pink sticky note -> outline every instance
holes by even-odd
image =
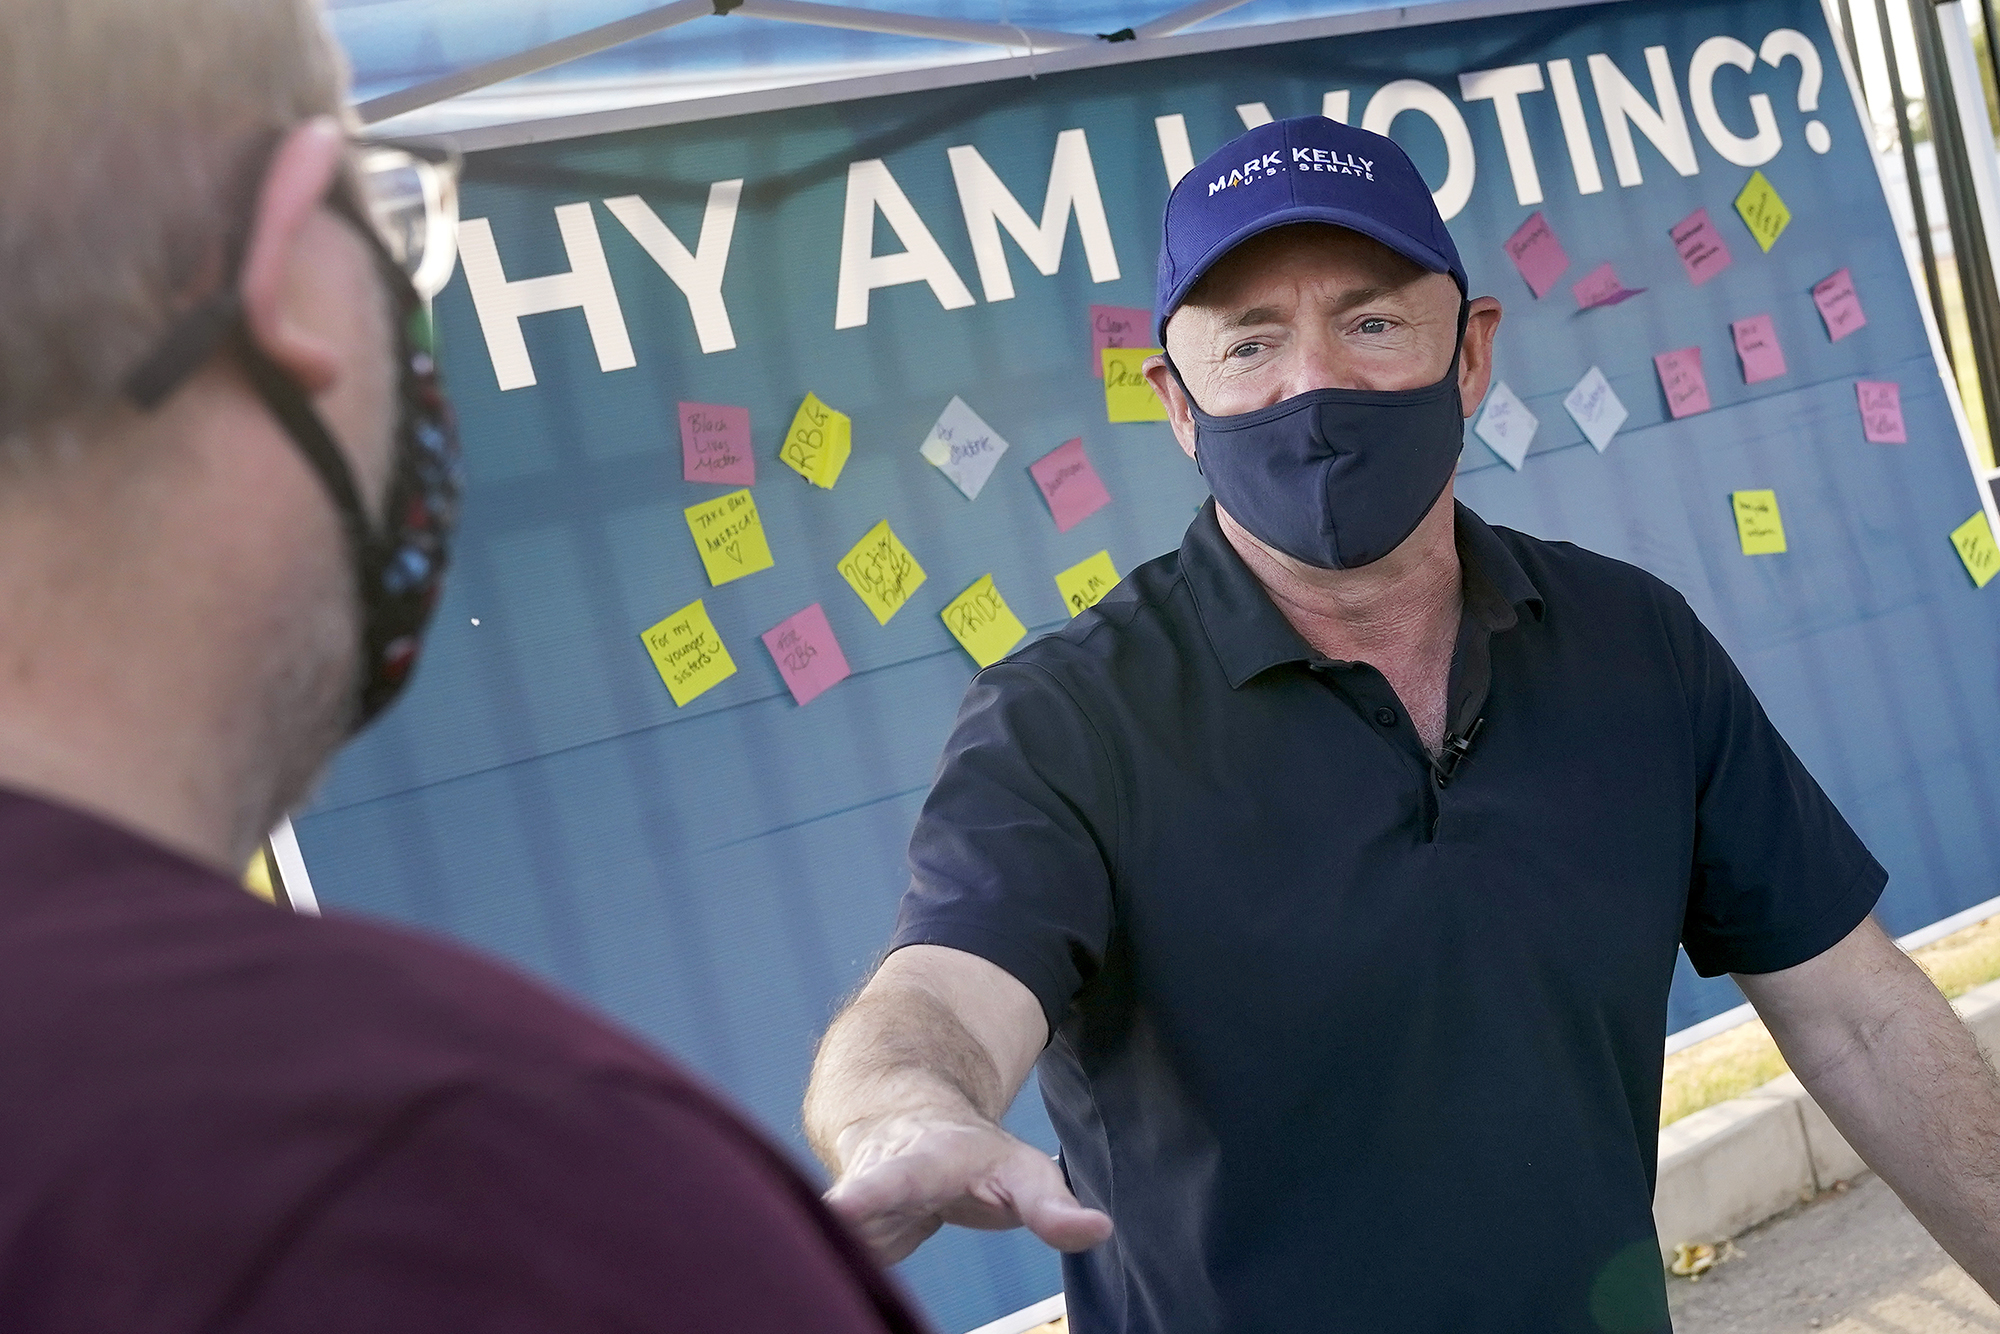
[[[1616,275],[1613,265],[1607,262],[1572,286],[1573,294],[1581,310],[1613,306],[1642,293],[1646,289],[1627,289]]]
[[[1754,384],[1782,376],[1787,373],[1787,364],[1774,329],[1772,318],[1769,314],[1761,314],[1731,323],[1734,341],[1741,363],[1746,384]]]
[[[1865,437],[1870,443],[1889,444],[1908,444],[1906,425],[1900,403],[1900,386],[1894,382],[1857,381],[1857,390]]]
[[[1655,355],[1656,368],[1673,418],[1678,419],[1710,410],[1712,406],[1702,366],[1702,355],[1700,347],[1691,347]]]
[[[1030,470],[1048,505],[1059,532],[1066,532],[1110,502],[1108,491],[1084,452],[1081,439],[1076,437],[1032,463]]]
[[[1867,320],[1854,286],[1850,270],[1844,268],[1814,286],[1812,290],[1813,299],[1823,318],[1831,341],[1837,342],[1866,325]]]
[[[1108,347],[1155,347],[1152,329],[1152,311],[1145,309],[1092,305],[1090,311],[1092,336],[1091,373],[1096,378],[1102,379],[1102,350]]]
[[[1507,253],[1537,299],[1544,297],[1569,267],[1570,259],[1542,213],[1537,211],[1504,244]]]
[[[815,603],[781,622],[761,636],[798,705],[802,706],[850,675],[850,669],[820,604]]]
[[[1670,229],[1670,235],[1692,283],[1699,288],[1733,264],[1733,257],[1704,206]]]
[[[755,485],[755,458],[750,439],[749,415],[746,408],[682,402],[677,405],[683,451],[684,477],[687,481],[745,486]]]

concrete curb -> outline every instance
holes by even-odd
[[[1716,1242],[1743,1231],[1840,1180],[1851,1179],[1866,1167],[1795,1077],[1789,1073],[1745,1095],[1688,1116],[1661,1130],[1654,1214],[1664,1260],[1672,1260],[1677,1242]],[[1990,1060],[2000,1048],[2000,980],[1970,991],[1953,1003]]]

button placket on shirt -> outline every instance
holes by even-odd
[[[1320,659],[1308,663],[1312,673],[1358,714],[1383,740],[1404,757],[1414,761],[1413,777],[1418,790],[1422,839],[1426,843],[1435,841],[1440,816],[1438,795],[1433,784],[1431,759],[1414,729],[1405,719],[1394,691],[1380,671],[1366,662]]]

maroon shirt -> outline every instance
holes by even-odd
[[[656,1055],[505,970],[450,948],[358,922],[300,918],[258,902],[223,877],[87,815],[0,790],[0,1329],[10,1334],[213,1331],[730,1331],[734,1334],[873,1334],[922,1328],[880,1273],[775,1149]]]

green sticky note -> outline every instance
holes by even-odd
[[[881,624],[885,625],[925,581],[927,575],[890,528],[886,519],[870,530],[838,563],[837,568]]]
[[[721,585],[748,574],[773,567],[774,562],[752,493],[746,488],[685,509],[684,513],[712,586]]]
[[[1778,504],[1774,490],[1734,491],[1731,498],[1742,550],[1747,555],[1779,554],[1788,551]]]
[[[1769,252],[1791,220],[1791,214],[1778,193],[1761,171],[1756,171],[1735,201],[1735,207],[1763,251]]]
[[[1097,602],[1119,582],[1120,578],[1106,550],[1100,552],[1055,575],[1055,580],[1069,614],[1073,617]]]
[[[1975,585],[1982,589],[2000,573],[2000,550],[1985,513],[1982,509],[1952,532],[1951,540]]]
[[[814,485],[827,490],[834,486],[851,452],[851,419],[831,408],[809,392],[794,417],[780,451],[780,460]]]
[[[1143,365],[1148,357],[1159,354],[1161,350],[1156,348],[1105,347],[1100,351],[1108,421],[1114,423],[1161,421],[1168,420],[1166,409],[1144,374]]]
[[[737,669],[706,612],[703,602],[698,599],[642,633],[642,640],[677,706],[682,706],[734,674]]]
[[[948,629],[982,669],[1000,660],[1026,636],[1027,630],[1002,597],[989,574],[984,576],[946,605],[940,614]]]

